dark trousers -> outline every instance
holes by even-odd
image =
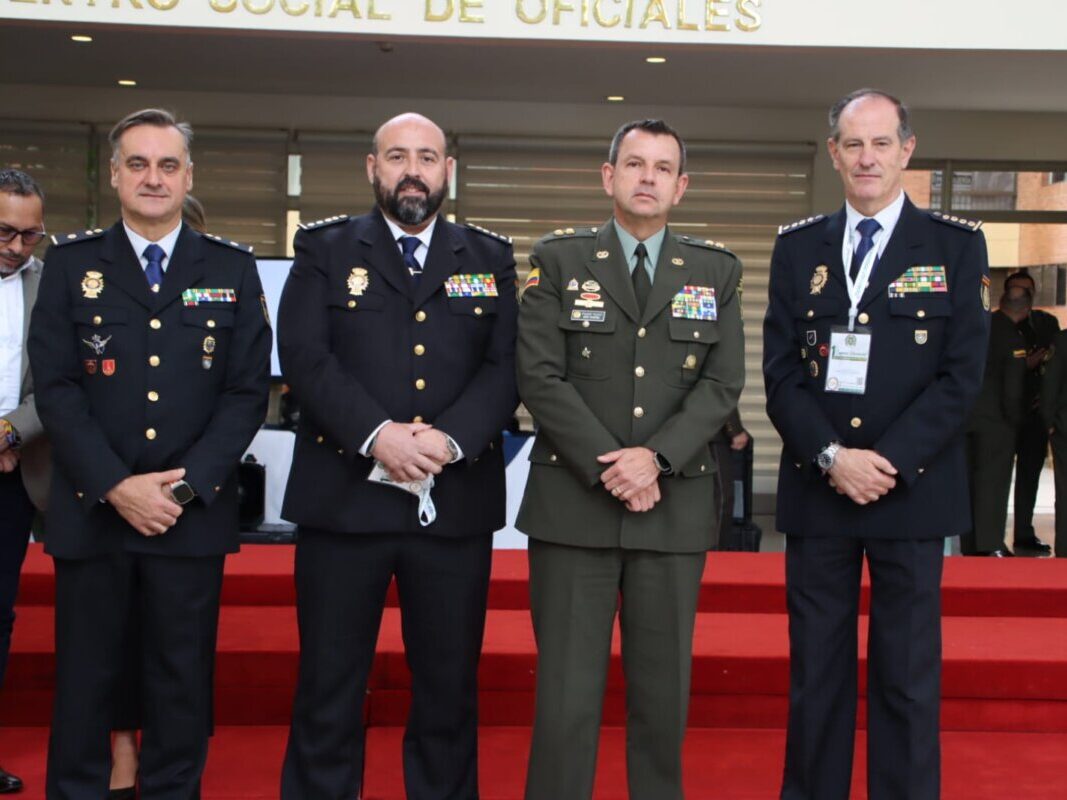
[[[1006,521],[1016,437],[1014,428],[1009,425],[983,421],[980,427],[967,433],[966,439],[972,512],[972,529],[961,536],[961,549],[964,555],[986,554],[1005,547]]]
[[[146,800],[189,800],[200,797],[200,778],[206,759],[213,698],[212,685],[224,556],[193,558],[122,553],[86,559],[56,559],[56,692],[50,741],[46,793],[49,800],[82,800],[107,796],[111,764],[110,734],[126,658],[125,650],[133,605],[139,608],[140,624],[143,731],[139,766],[141,795]]]
[[[686,726],[690,688],[692,641],[700,584],[706,553],[680,554],[605,548],[572,547],[531,539],[529,545],[531,610],[538,651],[535,718],[525,792],[525,800],[589,800],[592,796],[601,720],[615,618],[619,620],[627,709],[626,759],[629,796],[633,800],[682,800],[682,747]]]
[[[14,608],[18,590],[20,573],[24,561],[34,513],[34,508],[24,488],[20,471],[17,467],[12,473],[0,473],[0,686],[2,686],[8,660],[15,615]]]
[[[477,669],[483,638],[493,538],[488,533],[452,538],[407,533],[345,534],[300,528],[297,539],[295,573],[300,644],[300,665],[290,733],[281,780],[281,795],[284,800],[350,800],[361,795],[365,738],[364,699],[388,587],[395,575],[399,597],[406,659],[411,672],[412,702],[402,749],[407,797],[413,800],[477,800]]]
[[[1033,515],[1039,484],[1040,475],[1048,452],[1048,434],[1040,414],[1032,412],[1026,416],[1017,436],[1016,453],[1016,469],[1014,499],[1014,540],[1016,544],[1032,543],[1036,537],[1033,527]]]
[[[867,656],[868,800],[937,800],[940,796],[939,720],[941,657],[940,594],[943,540],[892,540],[787,536],[786,579],[790,644],[790,703],[782,800],[847,800],[850,790],[857,705],[857,624],[862,566],[866,554],[871,577],[871,598]]]
[[[1054,462],[1055,492],[1055,554],[1057,558],[1067,558],[1067,433],[1056,431],[1050,438]]]

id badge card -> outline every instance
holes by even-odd
[[[845,326],[834,326],[831,330],[830,350],[827,365],[825,391],[861,395],[865,393],[872,335],[869,329],[860,327],[851,332]]]

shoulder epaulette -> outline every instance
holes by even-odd
[[[232,240],[225,239],[213,234],[203,233],[203,237],[209,241],[236,249],[242,252],[249,253],[253,253],[253,247],[236,242]]]
[[[565,228],[558,228],[542,237],[541,241],[549,241],[561,239],[575,238],[584,237],[584,238],[595,237],[599,229],[596,227],[590,227],[578,228],[569,227]]]
[[[825,219],[825,215],[820,214],[779,226],[778,235],[790,233],[800,230]]]
[[[512,238],[487,229],[472,223],[468,222],[463,225],[469,229],[508,244],[512,244]]]
[[[724,243],[708,239],[703,239],[687,235],[676,236],[677,241],[680,243],[712,250],[723,252],[730,255],[735,255]]]
[[[84,241],[97,238],[104,233],[104,229],[95,229],[93,230],[88,230],[66,234],[57,234],[50,237],[54,246],[61,246],[79,241]]]
[[[954,227],[973,232],[979,230],[983,224],[982,221],[969,220],[952,215],[945,214],[935,211],[930,211],[929,214],[935,220]]]
[[[303,230],[307,231],[319,229],[343,222],[348,221],[351,217],[348,215],[338,215],[307,223],[300,223],[298,227]]]

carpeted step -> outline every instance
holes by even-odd
[[[1067,757],[1067,734],[1051,734],[947,732],[942,737],[943,767],[942,800],[1057,800],[1063,796],[1062,773]],[[763,800],[778,794],[785,734],[780,730],[721,729],[690,729],[685,746],[685,787],[687,800]],[[284,727],[219,726],[213,739],[203,783],[203,800],[276,800],[287,732]],[[482,727],[480,734],[480,795],[483,800],[521,800],[531,731],[522,727]],[[368,738],[365,800],[404,800],[401,754],[401,728],[371,728]],[[47,730],[43,728],[0,728],[0,749],[5,767],[25,780],[24,800],[42,800]],[[609,726],[602,731],[594,800],[626,800],[624,730]],[[852,800],[865,800],[865,738],[861,731],[857,736]]]
[[[944,621],[944,670],[945,724],[947,728],[1067,732],[1067,619],[947,617]],[[788,685],[787,621],[785,615],[700,613],[696,623],[690,725],[697,726],[783,727]],[[288,720],[297,666],[296,610],[287,606],[227,606],[221,612],[216,679],[219,724],[282,724]],[[528,724],[531,718],[536,661],[529,611],[495,609],[489,613],[480,676],[483,721],[489,724]],[[20,609],[4,693],[0,694],[0,718],[11,724],[39,724],[47,719],[54,669],[53,610],[43,605]],[[386,609],[370,686],[369,719],[376,724],[402,724],[406,711],[410,681],[404,657],[398,609]],[[623,681],[616,634],[610,674],[606,722],[621,721]],[[864,623],[861,627],[860,650],[865,651]]]
[[[943,610],[948,616],[1067,617],[1067,559],[988,559],[955,557],[946,559],[943,584]],[[732,613],[785,613],[784,578],[784,555],[779,553],[711,553],[708,558],[699,605],[701,611]],[[228,558],[222,598],[225,605],[286,605],[296,602],[292,576],[294,547],[286,545],[246,545],[241,552]],[[494,552],[489,606],[498,609],[528,609],[528,571],[526,550],[498,550]],[[54,578],[51,559],[43,554],[40,545],[32,545],[23,570],[19,600],[20,605],[51,605],[54,601]],[[867,608],[867,582],[865,576],[862,603]],[[390,591],[388,603],[396,605],[395,591]]]

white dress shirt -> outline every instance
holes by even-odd
[[[878,259],[882,257],[901,214],[906,194],[902,190],[896,199],[873,217],[882,227],[872,235],[873,246],[876,250]],[[842,244],[842,254],[844,267],[847,272],[851,266],[851,255],[858,249],[862,236],[856,228],[862,220],[867,218],[855,209],[846,201],[846,213],[847,219],[845,235]]]
[[[123,222],[124,229],[143,270],[147,267],[148,261],[144,255],[145,249],[152,243],[159,245],[164,250],[164,258],[162,262],[162,268],[165,274],[168,266],[180,232],[182,224],[180,220],[178,225],[170,232],[157,241],[152,242],[139,235]]]
[[[15,272],[0,279],[0,418],[18,407],[22,378],[22,361],[24,349],[23,335],[24,317],[23,272],[31,262],[28,258]]]

